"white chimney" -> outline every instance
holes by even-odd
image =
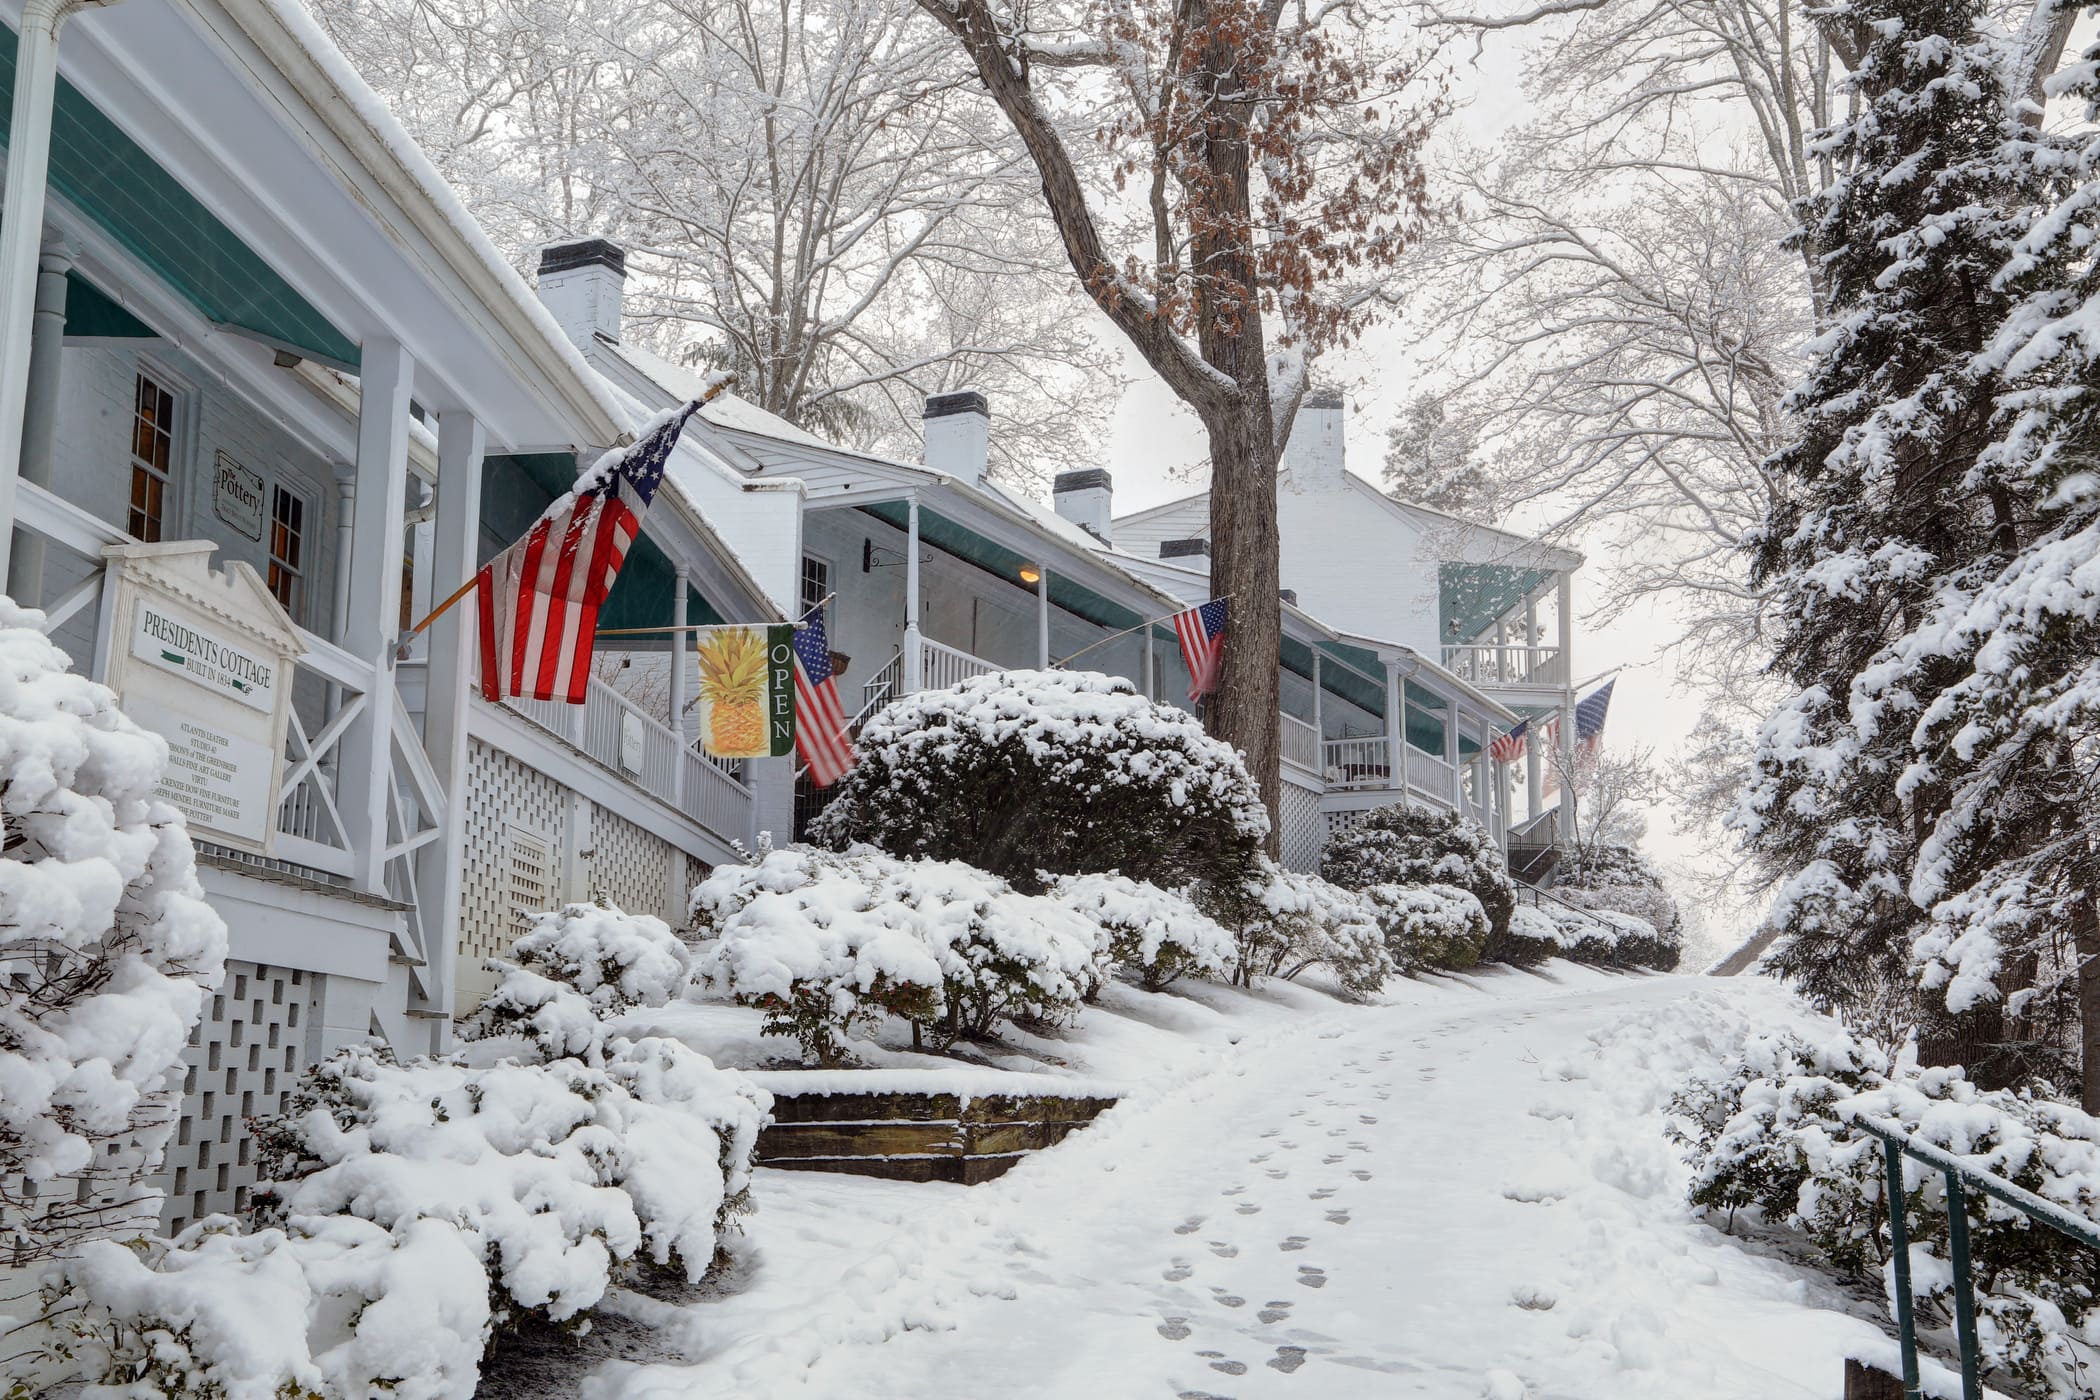
[[[1053,483],[1054,508],[1057,514],[1086,530],[1105,545],[1111,544],[1112,477],[1108,471],[1101,469],[1087,469],[1056,474]]]
[[[617,343],[620,337],[625,269],[625,250],[605,239],[590,239],[551,245],[541,251],[537,282],[538,295],[569,339],[580,348],[588,349],[595,335]]]
[[[1316,390],[1303,399],[1279,465],[1295,488],[1304,492],[1329,492],[1343,489],[1345,457],[1344,438],[1344,400],[1338,392]]]
[[[972,390],[928,396],[924,410],[922,462],[928,467],[974,484],[981,482],[986,471],[989,440],[989,407],[984,394]]]

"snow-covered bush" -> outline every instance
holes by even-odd
[[[1326,966],[1346,990],[1362,997],[1376,992],[1395,969],[1375,912],[1361,897],[1317,877],[1286,870],[1263,857],[1251,878],[1228,885],[1200,887],[1198,897],[1207,911],[1235,937],[1235,981],[1249,987],[1265,977],[1293,979],[1312,966]]]
[[[1650,927],[1652,938],[1635,934],[1621,941],[1615,950],[1620,961],[1665,970],[1674,970],[1681,955],[1683,923],[1681,911],[1654,868],[1636,851],[1624,845],[1599,845],[1569,851],[1555,874],[1553,893],[1566,902],[1594,912],[1609,912],[1635,917]]]
[[[893,1014],[912,1022],[940,1049],[967,1035],[985,1035],[1003,1018],[1055,1019],[1070,1014],[1099,984],[1108,952],[1100,927],[1053,900],[1016,893],[1003,879],[957,861],[900,859],[864,845],[840,852],[800,846],[762,851],[751,863],[720,866],[695,889],[692,908],[696,926],[708,940],[694,966],[694,987],[766,1009],[765,1031],[795,1037],[807,1057],[826,1064],[842,1061],[854,1032]]]
[[[1453,885],[1472,894],[1488,919],[1489,935],[1481,956],[1501,961],[1517,894],[1499,846],[1489,831],[1467,818],[1401,803],[1369,811],[1355,826],[1333,836],[1321,858],[1321,875],[1346,889],[1365,890],[1378,885],[1422,886]]]
[[[839,850],[864,841],[897,856],[961,861],[1004,878],[1023,892],[1041,892],[1044,876],[1114,871],[1167,888],[1240,879],[1260,852],[1269,824],[1257,788],[1235,750],[1208,735],[1193,715],[1142,697],[1125,681],[1089,672],[1015,670],[974,677],[947,689],[924,691],[895,702],[870,719],[857,740],[861,760],[844,778],[838,796],[812,827],[812,839]]]
[[[39,617],[0,597],[0,968],[0,1236],[10,1263],[25,1264],[49,1258],[87,1236],[151,1223],[158,1201],[145,1185],[174,1126],[175,1090],[171,1077],[209,989],[219,983],[227,940],[223,923],[203,900],[181,815],[153,796],[167,758],[166,743],[123,717],[110,690],[68,670],[67,658],[33,625]]]
[[[622,1270],[669,1270],[695,1281],[713,1262],[732,1216],[748,1208],[751,1161],[770,1097],[675,1040],[622,1037],[602,1018],[634,1004],[663,1000],[681,952],[661,922],[582,905],[540,919],[518,947],[523,964],[497,961],[501,983],[465,1028],[470,1043],[458,1054],[398,1062],[383,1048],[347,1047],[308,1069],[284,1114],[257,1126],[264,1176],[248,1234],[221,1217],[136,1252],[103,1245],[70,1260],[49,1302],[73,1321],[73,1356],[96,1374],[139,1381],[145,1394],[358,1400],[377,1395],[469,1400],[490,1338],[529,1319],[569,1325],[597,1304]]]
[[[1388,952],[1399,969],[1408,973],[1425,970],[1461,970],[1478,964],[1489,939],[1489,922],[1478,900],[1469,891],[1450,885],[1430,884],[1421,886],[1375,885],[1358,892],[1379,922]]]
[[[1798,1233],[1839,1273],[1891,1293],[1883,1147],[1839,1109],[1861,1110],[2086,1218],[2100,1220],[2100,1121],[2064,1104],[2023,1093],[1979,1090],[1957,1068],[1893,1067],[1884,1052],[1834,1030],[1818,1042],[1793,1035],[1755,1036],[1713,1076],[1695,1082],[1676,1097],[1674,1134],[1694,1169],[1689,1191],[1693,1205],[1733,1220],[1740,1214]],[[1984,1362],[2001,1378],[2055,1397],[2090,1396],[2085,1380],[2100,1327],[2100,1255],[1973,1190],[1965,1196]],[[1935,1170],[1906,1161],[1904,1210],[1913,1252],[1913,1289],[1926,1324],[1951,1317],[1952,1285],[1944,1177]]]
[[[1236,951],[1233,935],[1201,910],[1188,893],[1168,890],[1116,874],[1088,874],[1056,878],[1049,896],[1103,929],[1111,959],[1135,971],[1146,990],[1160,990],[1182,976],[1224,977],[1231,972]]]
[[[1681,947],[1676,940],[1662,937],[1643,919],[1611,910],[1578,908],[1555,895],[1541,900],[1537,906],[1520,905],[1513,916],[1511,942],[1547,946],[1552,954],[1580,962],[1615,967],[1648,967],[1666,969],[1674,967]]]
[[[1561,931],[1554,920],[1537,907],[1520,903],[1512,913],[1509,935],[1502,942],[1502,960],[1517,966],[1532,966],[1557,956],[1565,956],[1567,949],[1563,945]]]

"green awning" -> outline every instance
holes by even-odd
[[[922,543],[973,565],[1021,589],[1033,589],[1019,577],[1023,565],[1040,566],[1044,561],[1027,558],[991,539],[922,505],[919,511],[919,536]],[[1052,604],[1068,613],[1114,632],[1139,625],[1144,617],[1061,575],[1054,567],[1049,570],[1049,597]],[[858,509],[902,531],[908,530],[908,506],[896,501],[864,505]]]
[[[315,359],[355,370],[360,350],[62,76],[55,95],[48,187],[92,219],[120,245],[212,322],[244,330]],[[11,114],[17,43],[15,30],[0,24],[0,141],[5,139]]]
[[[527,533],[554,498],[571,487],[578,470],[572,453],[489,455],[483,465],[479,563],[483,563]],[[635,540],[598,618],[600,632],[624,628],[672,626],[675,615],[676,566],[645,532]],[[704,596],[688,585],[688,624],[712,624],[727,621]],[[609,638],[600,643],[607,649],[640,651],[666,649],[671,643],[668,633],[661,637]]]
[[[1495,564],[1470,564],[1442,563],[1439,568],[1440,595],[1439,604],[1440,637],[1447,646],[1476,641],[1495,621],[1517,606],[1552,575],[1550,571]]]
[[[158,333],[76,272],[68,272],[64,330],[67,336],[113,339],[158,339]]]

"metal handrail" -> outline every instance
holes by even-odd
[[[1906,1155],[1940,1171],[1945,1178],[1950,1260],[1955,1286],[1955,1315],[1964,1400],[1983,1400],[1964,1182],[2047,1227],[2100,1251],[2100,1227],[2063,1207],[1995,1175],[1980,1170],[1940,1148],[1915,1138],[1895,1123],[1870,1117],[1862,1111],[1837,1105],[1837,1114],[1883,1142],[1892,1264],[1905,1400],[1922,1400],[1905,1212],[1900,1203],[1906,1198],[1901,1160]]]

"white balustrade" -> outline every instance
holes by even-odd
[[[1408,745],[1405,748],[1405,768],[1408,787],[1417,794],[1447,807],[1452,804],[1454,774],[1452,766],[1437,756]]]
[[[926,689],[940,689],[952,686],[972,677],[1003,669],[998,665],[961,650],[927,639],[921,639],[923,684]]]
[[[1384,735],[1323,741],[1324,763],[1331,786],[1338,789],[1383,788],[1391,786],[1391,770],[1388,740]]]
[[[1279,713],[1280,748],[1282,758],[1306,768],[1317,770],[1321,767],[1320,733],[1309,723],[1286,713]]]
[[[1560,686],[1566,683],[1566,668],[1560,648],[1517,645],[1453,645],[1443,647],[1444,665],[1457,676],[1476,685]]]

